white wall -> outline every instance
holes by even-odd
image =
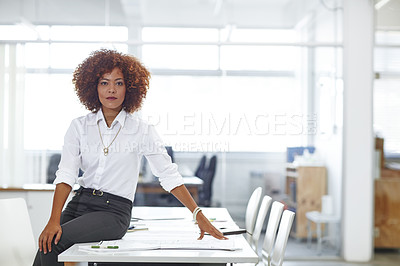
[[[359,0],[344,1],[344,109],[343,132],[343,215],[342,223],[343,229],[343,255],[346,261],[370,261],[373,255],[373,158],[374,150],[373,139],[372,115],[373,47],[374,40],[373,9],[373,1]]]
[[[371,260],[373,252],[372,228],[373,224],[373,143],[372,120],[372,90],[373,20],[373,8],[372,1],[357,0],[355,1],[344,1],[343,12],[343,18],[344,32],[343,37],[344,47],[343,52],[344,84],[343,103],[344,107],[343,126],[341,129],[339,113],[334,110],[330,129],[323,135],[315,138],[315,145],[325,161],[328,171],[328,193],[333,196],[335,211],[342,214],[342,253],[346,261],[358,261],[363,262]],[[335,32],[330,31],[329,24],[319,23],[318,36],[323,38],[324,33],[334,36]],[[320,95],[316,92],[315,99],[316,104]],[[336,75],[340,72],[340,65],[337,65],[338,69]],[[334,107],[340,107],[335,101]],[[319,111],[317,103],[314,107]],[[316,86],[314,92],[319,91]],[[335,92],[340,95],[340,90]],[[316,69],[316,73],[322,70]],[[333,102],[338,99],[332,98]],[[323,26],[328,26],[325,30]]]

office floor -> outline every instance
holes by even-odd
[[[375,250],[374,257],[372,261],[367,263],[357,263],[345,262],[341,257],[337,255],[335,248],[327,245],[323,245],[323,251],[321,255],[316,254],[316,246],[315,241],[309,250],[307,246],[306,242],[300,242],[296,240],[291,239],[288,243],[287,250],[286,250],[284,266],[346,266],[364,265],[367,266],[396,266],[400,265],[400,250],[395,250],[391,249],[385,250]]]
[[[332,260],[324,259],[318,259],[314,258],[312,261],[311,259],[305,260],[287,260],[282,264],[285,266],[354,266],[358,265],[371,266],[396,266],[400,265],[400,250],[387,250],[385,251],[375,251],[374,258],[371,262],[363,263],[358,263],[346,262],[341,259]]]
[[[373,260],[371,262],[361,263],[350,262],[346,262],[342,259],[338,257],[334,258],[329,258],[324,256],[318,257],[306,257],[294,259],[292,258],[286,258],[284,261],[283,266],[359,266],[400,266],[400,250],[387,250],[385,251],[375,251],[375,255]],[[249,266],[254,264],[234,264],[234,266]],[[264,266],[264,264],[260,263],[256,266]]]
[[[326,243],[323,243],[322,254],[318,254],[315,240],[314,239],[310,248],[309,248],[305,240],[298,240],[293,238],[289,238],[284,261],[283,266],[354,266],[358,265],[371,266],[400,266],[400,249],[375,250],[374,258],[371,262],[365,263],[356,263],[346,262],[340,257],[336,248]],[[263,239],[260,239],[260,243],[263,243]],[[240,263],[235,266],[242,266]],[[260,264],[257,266],[261,266],[264,264]]]
[[[306,240],[299,240],[292,238],[289,238],[285,254],[285,257],[292,259],[301,259],[308,258],[313,259],[322,257],[325,259],[336,259],[340,258],[340,254],[338,248],[335,247],[329,244],[324,242],[322,246],[322,250],[321,254],[318,253],[317,248],[317,244],[315,238],[312,242],[310,248],[307,244]]]

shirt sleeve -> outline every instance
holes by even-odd
[[[183,178],[178,171],[178,166],[174,163],[172,163],[171,159],[166,150],[164,144],[155,129],[154,125],[148,125],[144,133],[143,144],[143,148],[142,152],[148,161],[150,167],[153,174],[159,178],[160,183],[164,190],[169,192],[176,187],[184,184]]]
[[[70,125],[65,135],[64,139],[64,143],[61,156],[61,160],[56,173],[56,178],[53,183],[54,184],[65,183],[73,187],[77,180],[80,166],[80,141],[78,129],[78,120],[73,120]]]

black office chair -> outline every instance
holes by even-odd
[[[51,155],[47,169],[47,183],[52,184],[54,181],[56,177],[56,173],[58,169],[58,166],[61,160],[61,155],[60,153],[56,153]],[[80,177],[82,176],[84,172],[83,173],[82,169],[79,169],[78,177]]]
[[[157,195],[157,197],[153,196],[152,196],[150,201],[150,197],[146,197],[146,201],[149,201],[152,205],[159,206],[170,206],[168,207],[182,206],[182,203],[178,200],[171,194],[166,194],[164,195]],[[165,146],[165,150],[166,149],[168,154],[171,158],[172,163],[175,163],[174,152],[172,147],[170,146]]]
[[[195,172],[195,176],[200,177],[198,178],[203,179],[202,176],[204,175],[205,171],[206,157],[207,156],[203,155]]]
[[[172,163],[175,163],[174,154],[173,150],[171,146],[165,146],[166,149],[169,156],[171,157]]]
[[[202,179],[204,183],[202,188],[199,193],[199,204],[200,206],[209,207],[211,206],[212,190],[212,186],[216,170],[217,158],[214,154],[214,156],[212,156],[209,163],[207,167],[204,167],[204,169],[199,171],[199,175],[198,177]]]
[[[47,171],[47,183],[53,183],[54,179],[55,181],[56,176],[55,174],[58,169],[58,166],[60,162],[61,158],[61,154],[57,153],[51,155],[48,166]]]

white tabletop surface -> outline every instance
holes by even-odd
[[[228,242],[223,242],[223,247],[225,243],[233,243],[234,247],[239,249],[233,251],[221,250],[174,249],[140,250],[117,250],[95,251],[91,252],[84,249],[95,243],[77,244],[73,246],[58,256],[60,262],[128,262],[179,263],[258,263],[258,258],[256,254],[245,239],[243,235],[231,235]],[[134,207],[132,211],[132,217],[140,219],[131,221],[138,228],[145,228],[148,230],[128,232],[119,243],[156,243],[172,241],[190,241],[202,245],[208,243],[218,244],[221,240],[217,240],[210,236],[205,236],[202,242],[196,242],[199,235],[199,230],[192,220],[192,215],[190,211],[183,207]],[[203,208],[203,213],[209,218],[213,218],[213,224],[218,228],[230,228],[234,229],[238,227],[231,218],[228,212],[225,208]]]

